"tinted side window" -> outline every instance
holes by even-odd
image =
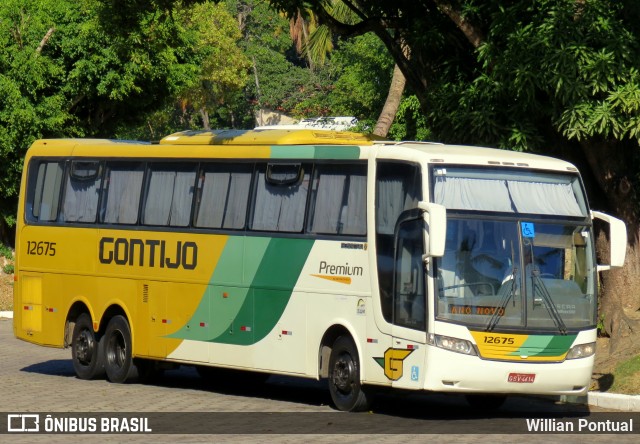
[[[310,176],[310,164],[269,164],[260,166],[256,172],[255,203],[250,228],[254,230],[265,231],[296,232],[302,232],[304,225],[304,220]]]
[[[64,166],[63,162],[50,161],[34,162],[30,165],[29,178],[29,188],[27,192],[28,197],[27,204],[27,218],[32,221],[49,222],[57,219],[64,170]]]
[[[101,215],[102,213],[101,222],[117,224],[133,224],[137,223],[144,170],[143,164],[138,162],[111,162],[107,163],[105,179],[105,195],[102,202]]]
[[[62,209],[61,220],[65,222],[95,223],[96,219],[102,178],[102,172],[101,163],[97,161],[72,161],[70,164],[69,175],[67,176]]]
[[[315,167],[312,189],[311,205],[308,231],[312,233],[325,234],[366,235],[366,165],[350,165],[320,164]]]
[[[203,167],[198,185],[199,193],[194,225],[203,228],[244,229],[245,224],[253,170],[253,164],[241,164],[237,165],[225,164],[211,164]]]
[[[196,178],[196,164],[169,165],[165,164],[151,164],[148,170],[145,201],[143,206],[142,223],[146,225],[154,225],[178,227],[185,227],[189,225]]]
[[[387,321],[392,322],[392,292],[394,252],[394,231],[400,214],[405,210],[415,208],[422,197],[422,185],[419,166],[414,164],[395,162],[378,162],[376,178],[376,240],[377,262],[379,285],[383,315]]]

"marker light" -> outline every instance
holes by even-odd
[[[582,344],[572,347],[567,355],[566,359],[576,359],[589,357],[595,354],[596,346],[596,342]]]
[[[477,354],[471,342],[466,340],[462,339],[439,335],[432,334],[428,334],[427,342],[431,345],[444,349],[455,352],[470,355],[475,355]]]

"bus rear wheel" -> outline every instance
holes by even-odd
[[[364,411],[368,409],[371,403],[371,394],[366,392],[361,384],[360,379],[360,366],[357,349],[352,339],[346,336],[341,336],[337,338],[332,347],[329,362],[329,377],[328,381],[330,393],[335,406],[338,410],[345,411]]]
[[[93,329],[91,318],[87,313],[83,313],[76,320],[72,335],[72,359],[74,370],[78,378],[87,380],[94,379],[104,374],[104,363],[102,347],[102,341],[99,340]]]
[[[107,326],[103,340],[104,342],[104,348],[105,370],[109,381],[115,383],[122,383],[126,381],[133,366],[130,328],[127,320],[122,315],[117,315],[110,320]]]

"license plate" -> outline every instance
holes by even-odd
[[[508,382],[515,383],[533,383],[535,379],[536,374],[520,373],[510,373],[508,376]]]

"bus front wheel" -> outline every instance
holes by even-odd
[[[126,381],[133,364],[132,359],[131,334],[129,325],[126,319],[120,315],[116,315],[110,320],[107,326],[104,337],[105,368],[108,381],[115,383],[122,383]]]
[[[74,326],[72,336],[72,361],[75,372],[78,378],[87,380],[94,379],[104,374],[104,364],[102,346],[102,341],[99,340],[93,329],[91,318],[87,313],[83,313],[77,319]]]
[[[329,378],[328,380],[330,393],[336,408],[343,411],[363,411],[369,408],[371,401],[371,396],[365,390],[361,384],[360,379],[360,366],[357,349],[352,339],[346,336],[341,336],[337,338],[332,347],[329,362]]]

